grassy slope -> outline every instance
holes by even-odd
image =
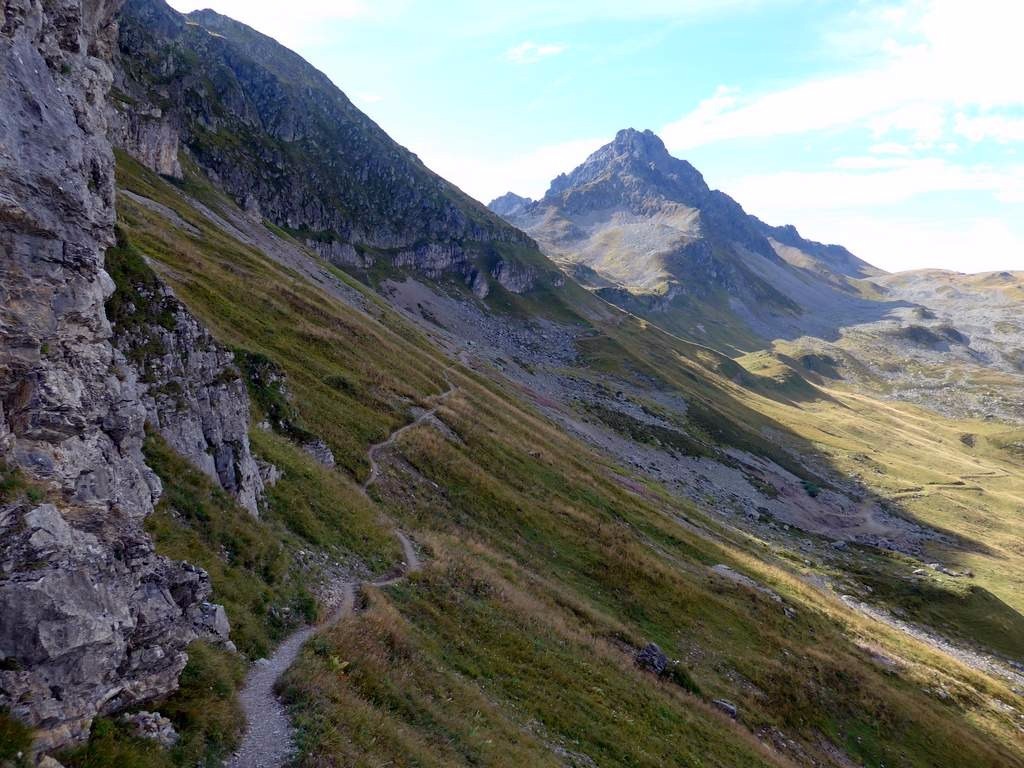
[[[889,563],[863,572],[865,583],[880,587],[883,597],[912,617],[962,639],[974,641],[1024,661],[1024,646],[1020,633],[1024,608],[1024,522],[1019,513],[1024,504],[1024,484],[1018,458],[1009,447],[1024,440],[1024,433],[997,422],[950,420],[909,404],[887,401],[833,386],[822,391],[829,398],[804,402],[799,410],[771,400],[758,401],[759,408],[801,436],[843,473],[860,478],[865,485],[890,500],[904,515],[951,534],[950,544],[934,543],[926,556],[958,572],[971,572],[974,577],[952,578],[930,571],[924,579],[909,579],[912,566]]]
[[[786,760],[767,753],[750,734],[778,729],[801,742],[804,752],[823,759],[822,734],[867,765],[1021,765],[1009,718],[990,704],[991,697],[1015,701],[1006,688],[942,660],[916,644],[872,628],[776,566],[766,565],[744,540],[716,542],[678,525],[679,515],[700,521],[698,512],[657,492],[637,496],[614,479],[620,472],[490,384],[463,372],[454,375],[461,389],[440,414],[461,440],[454,443],[429,428],[412,430],[399,443],[411,471],[381,484],[379,503],[430,548],[427,572],[404,586],[371,596],[370,607],[309,647],[289,680],[288,695],[303,731],[301,762],[312,765],[350,749],[351,764],[544,764],[545,745],[588,754],[601,765],[780,765]],[[406,419],[407,406],[440,391],[443,362],[407,324],[382,308],[376,320],[355,312],[219,232],[182,202],[165,182],[122,159],[120,184],[170,206],[204,234],[192,239],[136,204],[122,199],[120,221],[129,241],[153,259],[158,270],[223,342],[266,354],[286,371],[305,425],[326,437],[338,457],[340,489],[352,496],[352,480],[365,474],[365,447]],[[723,357],[646,329],[634,319],[612,314],[591,343],[594,360],[622,368],[617,352],[631,345],[640,350],[625,366],[657,375],[693,395],[709,429],[757,443],[760,438],[735,426],[748,415],[754,428],[772,419],[752,409],[719,426],[711,416],[729,403],[707,366],[735,374]],[[684,685],[654,679],[632,666],[630,648],[655,639],[685,668]],[[707,565],[727,562],[768,583],[798,610],[792,620],[766,596],[708,575]],[[900,676],[885,675],[847,635],[868,634],[910,662]],[[707,704],[719,696],[740,704],[742,725],[735,725]],[[959,693],[943,702],[927,692],[938,684]],[[342,392],[325,382],[340,374],[353,384]],[[702,693],[688,693],[690,676]],[[256,441],[257,453],[274,450]]]

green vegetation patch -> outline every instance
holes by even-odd
[[[340,625],[321,640],[310,644],[286,681],[286,695],[302,731],[300,765],[315,765],[338,754],[349,756],[347,764],[484,765],[494,766],[547,765],[717,766],[779,765],[756,740],[671,683],[662,682],[636,668],[630,658],[605,645],[598,646],[568,631],[548,606],[519,602],[527,597],[507,592],[508,586],[475,569],[468,560],[457,558],[393,590],[394,607],[382,597],[372,599],[369,611]]]
[[[0,709],[0,766],[15,766],[21,757],[27,753],[32,741],[32,730],[9,714],[5,709]]]
[[[209,573],[214,589],[213,600],[224,605],[232,626],[232,639],[241,651],[255,658],[266,655],[290,629],[315,617],[315,603],[299,573],[292,551],[285,543],[280,527],[255,518],[212,481],[173,451],[158,435],[149,434],[145,446],[147,462],[161,478],[165,490],[157,509],[146,519],[146,527],[161,554],[198,565]]]

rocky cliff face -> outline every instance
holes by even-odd
[[[396,143],[354,105],[323,74],[273,40],[237,22],[207,10],[182,16],[160,0],[128,0],[120,16],[118,89],[123,93],[117,140],[150,167],[163,173],[176,172],[169,158],[173,131],[198,165],[252,214],[291,231],[326,258],[341,266],[367,268],[379,261],[432,276],[457,276],[472,286],[488,281],[498,262],[515,260],[502,250],[502,245],[533,247],[532,240],[429,170],[417,157]],[[500,270],[520,278],[499,283],[509,290],[528,291],[540,276],[533,267],[520,264]]]
[[[113,712],[173,692],[187,660],[186,646],[198,638],[227,642],[229,627],[222,607],[209,603],[210,582],[203,570],[158,556],[135,518],[115,512],[44,504],[35,506],[21,504],[0,506],[0,613],[5,619],[0,625],[0,702],[15,715],[37,729],[37,749],[48,750],[86,738],[94,716]]]
[[[0,36],[0,281],[0,456],[7,471],[16,470],[35,484],[35,496],[0,497],[0,705],[38,729],[39,747],[50,748],[84,737],[93,717],[173,690],[186,660],[185,646],[198,636],[226,640],[228,625],[221,609],[208,603],[209,583],[203,571],[156,556],[141,524],[160,492],[160,482],[145,464],[141,450],[146,409],[134,369],[113,346],[103,303],[115,287],[103,267],[103,253],[113,242],[113,159],[107,135],[105,98],[112,79],[109,63],[116,32],[110,21],[119,4],[116,0],[6,0]],[[44,494],[48,504],[30,501]]]
[[[107,312],[114,328],[114,343],[138,373],[139,389],[148,425],[159,432],[172,448],[217,482],[254,515],[258,515],[264,488],[259,469],[251,452],[248,436],[250,405],[247,389],[230,351],[220,345],[149,268],[141,254],[121,242],[106,253],[106,267],[116,284],[116,290],[107,303]]]
[[[0,245],[3,255],[0,307],[0,390],[4,413],[5,453],[16,463],[68,490],[76,502],[124,507],[146,513],[160,488],[141,459],[142,411],[133,379],[109,343],[110,330],[102,305],[113,286],[102,269],[102,256],[113,237],[113,169],[102,104],[112,76],[106,62],[114,31],[108,25],[111,9],[97,2],[54,5],[21,0],[6,3],[0,46],[5,78],[0,115],[0,180]]]

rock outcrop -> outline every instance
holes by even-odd
[[[134,519],[92,509],[59,509],[48,503],[33,508],[23,505],[0,507],[0,617],[0,662],[0,700],[13,714],[37,728],[37,747],[45,751],[85,738],[93,718],[172,692],[187,661],[186,646],[199,637],[227,642],[228,624],[222,607],[209,603],[210,583],[205,571],[158,556]]]
[[[143,412],[133,377],[111,345],[102,302],[114,287],[102,268],[103,252],[113,241],[113,161],[106,135],[104,99],[112,77],[104,59],[112,42],[111,4],[97,2],[44,4],[37,0],[8,0],[0,33],[0,59],[4,76],[0,108],[0,305],[0,399],[4,410],[5,455],[15,463],[67,490],[77,503],[117,506],[146,514],[159,490],[159,482],[146,468],[141,455]]]
[[[123,100],[113,99],[114,109],[109,110],[110,124],[109,133],[115,145],[124,149],[146,167],[159,174],[181,179],[183,175],[179,157],[180,139],[177,127],[171,122],[160,107],[139,105],[127,98]]]
[[[663,674],[668,666],[668,658],[657,644],[653,643],[649,643],[641,649],[635,654],[635,662],[641,668],[657,675]]]
[[[39,749],[62,746],[86,736],[92,717],[171,692],[185,663],[187,644],[197,638],[226,639],[228,627],[223,609],[208,602],[210,587],[204,571],[157,556],[141,525],[162,487],[145,464],[141,450],[146,412],[135,372],[113,345],[103,303],[115,287],[103,267],[103,253],[114,242],[114,178],[105,100],[112,78],[109,62],[117,31],[111,22],[118,0],[6,0],[0,35],[0,361],[0,456],[6,471],[21,471],[48,503],[30,502],[27,496],[0,501],[0,705],[37,729]]]
[[[156,741],[165,748],[169,749],[177,743],[179,737],[171,721],[160,714],[146,711],[142,711],[126,715],[121,718],[132,730],[136,736]]]
[[[122,243],[107,252],[106,263],[117,289],[106,305],[114,328],[114,343],[136,370],[147,424],[159,432],[171,447],[219,484],[254,515],[258,515],[264,485],[249,443],[250,404],[247,388],[230,351],[219,344],[150,269],[139,252]]]

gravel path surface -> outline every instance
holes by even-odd
[[[274,691],[276,681],[294,662],[306,641],[319,631],[334,624],[354,609],[355,597],[359,584],[346,582],[339,585],[342,599],[325,623],[301,628],[287,638],[269,659],[260,659],[252,665],[240,695],[247,725],[240,747],[224,764],[225,768],[280,768],[293,756],[295,747],[292,728],[284,708]],[[448,377],[449,367],[442,372],[450,388],[437,397],[437,405],[421,414],[412,422],[392,432],[386,440],[372,446],[367,453],[371,471],[362,487],[364,492],[378,479],[380,471],[376,457],[379,452],[393,443],[401,434],[434,417],[440,404],[455,392],[456,387]],[[409,537],[402,531],[394,530],[402,549],[403,561],[393,576],[387,576],[367,583],[376,587],[384,587],[402,582],[409,574],[421,570],[422,564]]]
[[[418,556],[409,538],[403,532],[395,530],[395,534],[401,545],[403,552],[403,561],[401,571],[398,575],[390,577],[386,577],[370,582],[371,585],[377,587],[383,587],[395,584],[402,581],[411,573],[418,572],[422,566]]]
[[[294,662],[303,644],[321,629],[334,623],[353,609],[355,586],[349,583],[344,585],[342,601],[325,624],[302,628],[288,637],[269,659],[261,659],[253,664],[240,695],[240,700],[246,717],[247,727],[239,750],[224,764],[229,768],[276,768],[283,765],[292,754],[294,749],[291,727],[284,708],[274,692],[274,686],[277,680]]]

